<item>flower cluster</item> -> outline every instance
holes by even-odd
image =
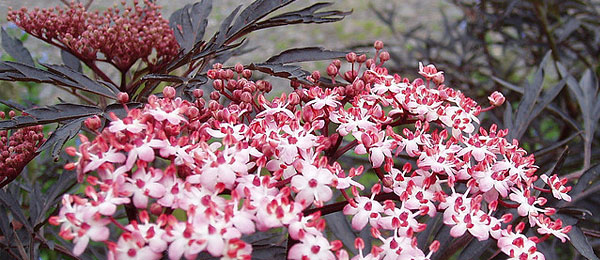
[[[480,113],[487,110],[460,92],[443,85],[443,74],[432,65],[420,66],[419,74],[425,78],[411,81],[398,75],[390,75],[383,65],[390,55],[381,51],[383,44],[376,41],[376,60],[352,53],[345,56],[352,69],[344,72],[340,61],[333,61],[326,70],[333,82],[340,78],[347,83],[325,86],[318,71],[306,78],[311,84],[292,83],[294,91],[269,101],[262,95],[272,87],[263,81],[255,82],[250,79],[251,73],[238,64],[231,70],[216,64],[208,73],[215,90],[207,103],[198,89],[195,93],[197,101],[189,102],[176,97],[174,88],[165,87],[162,98],[151,96],[144,108],[128,110],[127,118],[111,115],[112,121],[101,129],[99,118],[91,118],[86,124],[98,134],[93,140],[80,136],[82,144],[78,148],[70,147],[67,152],[78,159],[64,167],[77,170],[79,181],[86,183],[85,194],[75,195],[65,194],[59,215],[51,218],[50,223],[61,226],[60,236],[75,242],[74,254],[82,254],[90,240],[106,242],[110,259],[138,258],[159,259],[165,252],[170,259],[193,258],[203,251],[223,259],[249,259],[253,247],[242,239],[242,235],[282,227],[289,229],[288,259],[349,259],[349,255],[341,242],[326,236],[324,215],[341,210],[352,219],[352,227],[359,230],[370,226],[373,238],[379,241],[363,252],[365,244],[359,237],[353,245],[360,251],[353,259],[429,259],[441,246],[437,240],[418,246],[416,235],[428,228],[425,220],[440,213],[454,238],[469,233],[478,240],[495,239],[500,250],[513,259],[543,259],[535,244],[552,235],[564,242],[571,227],[549,218],[556,210],[544,206],[547,200],[536,193],[542,189],[560,199],[569,199],[564,181],[556,177],[542,177],[551,189],[534,186],[537,177],[533,158],[513,140],[506,140],[507,131],[493,126],[487,129],[478,127]],[[358,159],[364,154],[364,164],[347,167],[337,160],[351,153]],[[380,180],[368,190],[358,179],[361,174],[375,174]],[[523,231],[526,224],[537,229],[539,237],[526,236]],[[500,105],[504,99],[499,92],[490,97],[492,107]],[[117,217],[124,208],[130,222],[125,226]],[[503,209],[511,208],[527,222],[522,222]],[[335,199],[334,190],[339,190],[343,201],[327,205]],[[231,101],[224,105],[217,101],[223,97]],[[399,155],[410,160],[402,165]]]
[[[84,61],[93,61],[101,58],[113,64],[122,71],[127,71],[139,58],[150,65],[157,64],[159,60],[170,60],[178,53],[179,48],[172,30],[165,19],[163,19],[159,11],[160,7],[148,0],[144,1],[145,6],[139,5],[137,0],[135,0],[132,6],[126,6],[126,1],[122,1],[123,9],[115,8],[109,8],[101,14],[97,11],[93,12],[86,11],[82,3],[73,2],[66,8],[58,7],[46,9],[35,9],[29,12],[25,7],[15,11],[9,10],[7,19],[15,23],[25,31],[40,39],[67,49]],[[155,56],[151,56],[153,51],[157,52]]]
[[[45,141],[41,125],[25,127],[14,130],[9,134],[9,130],[0,130],[0,188],[5,186],[17,177],[23,169],[36,155],[37,148]],[[7,113],[3,112],[0,112],[0,119],[5,119]],[[11,118],[16,115],[14,111],[9,111],[9,117]]]

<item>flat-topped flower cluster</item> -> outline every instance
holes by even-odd
[[[354,259],[429,259],[440,247],[439,241],[427,241],[428,245],[418,245],[416,235],[430,228],[424,221],[440,213],[454,238],[469,234],[479,240],[495,239],[499,249],[512,259],[544,259],[535,244],[553,235],[565,243],[570,227],[550,217],[556,210],[544,206],[546,199],[538,194],[540,190],[561,200],[570,200],[565,182],[555,176],[541,176],[548,188],[534,186],[537,177],[533,158],[516,141],[506,139],[507,131],[493,126],[487,129],[478,127],[480,113],[503,103],[504,98],[498,91],[490,96],[491,107],[484,108],[458,91],[443,85],[444,75],[432,65],[420,66],[419,74],[425,78],[411,81],[398,75],[390,75],[383,65],[390,55],[381,51],[382,43],[376,42],[376,60],[350,53],[346,57],[352,68],[344,73],[339,59],[327,67],[327,74],[334,83],[340,78],[349,83],[328,85],[317,71],[306,79],[314,84],[293,83],[294,91],[269,101],[262,95],[272,89],[268,83],[251,81],[251,72],[238,65],[229,70],[217,64],[208,73],[215,88],[206,102],[200,89],[195,91],[196,100],[190,103],[175,96],[175,88],[165,87],[163,97],[151,96],[143,109],[129,109],[125,119],[114,116],[102,129],[100,118],[89,118],[85,124],[98,134],[91,140],[82,135],[80,147],[66,149],[77,160],[65,166],[77,171],[79,181],[85,185],[85,194],[65,194],[59,214],[49,219],[52,224],[61,226],[60,236],[75,243],[74,254],[82,254],[90,240],[105,242],[111,259],[160,259],[165,253],[171,259],[194,258],[203,251],[222,259],[250,259],[253,247],[242,239],[244,235],[285,226],[289,233],[288,259],[349,259],[348,246],[360,249]],[[327,223],[322,216],[340,210],[351,218],[352,228],[359,230],[369,226],[376,243],[362,253],[366,243],[359,238],[350,246],[324,233]],[[363,164],[345,165],[338,159],[353,154],[367,157]],[[369,189],[358,179],[364,174],[375,174],[380,180]],[[526,225],[536,229],[538,236],[527,236],[523,232]],[[120,95],[119,99],[126,103],[127,95]]]

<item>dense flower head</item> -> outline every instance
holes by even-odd
[[[38,147],[45,141],[41,125],[34,126],[30,126],[17,129],[11,131],[7,130],[0,130],[0,188],[3,187],[15,179],[29,162],[36,156]],[[0,118],[3,119],[7,116],[5,112],[0,112]],[[15,116],[15,111],[10,111],[8,116],[11,118]]]
[[[98,11],[91,12],[86,10],[82,3],[72,2],[65,8],[58,6],[54,8],[28,10],[24,7],[18,10],[9,10],[7,19],[15,23],[24,30],[36,37],[67,49],[84,61],[92,61],[100,59],[105,59],[121,70],[126,70],[130,67],[139,59],[151,65],[157,64],[159,60],[167,61],[173,58],[178,52],[179,48],[172,30],[169,26],[167,20],[163,19],[159,11],[160,7],[151,1],[145,0],[142,6],[135,0],[132,6],[127,6],[125,1],[122,2],[122,9],[117,7],[109,8],[102,13]],[[151,56],[153,51],[157,52],[155,56]]]
[[[373,238],[379,241],[363,252],[366,243],[360,238],[352,245],[360,251],[353,259],[429,259],[441,244],[436,240],[427,245],[419,245],[415,236],[429,227],[424,220],[440,214],[452,237],[460,237],[467,233],[479,240],[495,239],[500,250],[511,257],[525,259],[544,259],[535,247],[539,237],[526,237],[522,233],[526,222],[546,239],[551,234],[564,242],[571,227],[549,217],[556,210],[545,206],[547,199],[536,194],[536,190],[545,190],[558,199],[568,200],[568,187],[557,177],[541,177],[551,189],[533,186],[537,177],[533,158],[513,140],[506,140],[507,131],[494,126],[479,128],[479,114],[486,110],[460,92],[443,85],[443,74],[432,65],[420,66],[420,74],[426,78],[411,81],[398,75],[390,75],[383,65],[387,58],[381,51],[382,43],[376,42],[377,60],[350,53],[345,57],[353,69],[344,72],[338,60],[328,66],[327,73],[335,84],[329,85],[319,80],[321,73],[312,73],[305,83],[292,82],[293,92],[268,100],[262,95],[272,89],[266,81],[252,81],[250,72],[240,64],[231,69],[216,65],[207,73],[214,86],[210,102],[202,99],[202,93],[194,94],[198,99],[192,102],[176,98],[173,87],[165,87],[162,98],[150,96],[146,105],[138,109],[129,109],[126,118],[110,115],[111,120],[92,140],[80,135],[81,146],[66,149],[77,160],[65,166],[77,170],[78,179],[86,185],[85,194],[65,195],[60,213],[50,219],[50,223],[61,226],[61,237],[75,240],[75,254],[81,254],[90,240],[106,242],[112,258],[157,257],[164,253],[171,259],[192,259],[202,252],[226,259],[249,259],[253,247],[243,240],[243,235],[283,227],[288,228],[290,238],[289,259],[346,259],[350,257],[343,244],[327,235],[324,215],[330,213],[333,205],[352,219],[351,226],[358,230],[370,227]],[[364,174],[374,174],[380,180],[368,190],[358,179]],[[115,212],[122,207],[127,208],[130,225],[124,226],[117,222]],[[512,208],[527,221],[522,223],[510,213],[501,215],[500,208]],[[339,158],[351,152],[358,159],[350,167]],[[339,190],[343,201],[329,206],[337,197],[335,190]],[[400,156],[411,159],[403,164],[396,158]],[[223,105],[219,101],[223,97],[229,101]],[[498,93],[489,100],[500,100]],[[119,237],[116,241],[108,241],[109,237]],[[428,253],[419,248],[430,248]]]

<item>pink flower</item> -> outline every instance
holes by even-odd
[[[356,230],[360,230],[364,228],[368,222],[374,227],[378,227],[377,223],[381,215],[380,215],[384,210],[383,206],[379,202],[374,199],[375,194],[374,192],[370,198],[361,196],[355,197],[354,199],[356,202],[356,206],[352,206],[351,204],[348,204],[344,207],[343,212],[346,215],[353,215],[352,222],[352,227]]]
[[[64,194],[62,201],[63,206],[61,209],[58,216],[54,216],[48,221],[54,225],[58,225],[62,223],[59,235],[67,240],[74,239],[74,243],[73,254],[80,255],[85,251],[90,239],[94,241],[105,241],[109,238],[110,230],[106,226],[110,221],[110,220],[101,216],[87,201],[75,196]]]
[[[420,61],[419,64],[419,71],[418,73],[422,76],[428,79],[432,79],[437,76],[443,74],[443,71],[439,71],[439,73],[436,68],[433,64],[430,64],[424,67],[422,63]]]
[[[108,259],[127,259],[150,260],[157,260],[162,257],[162,253],[153,251],[150,247],[145,245],[145,241],[143,237],[138,233],[129,233],[125,232],[120,236],[116,246],[112,247],[109,253]]]
[[[567,194],[571,189],[571,187],[569,187],[563,186],[569,181],[565,178],[561,179],[555,174],[550,177],[546,175],[540,175],[540,179],[542,179],[550,188],[554,197],[558,199],[564,200],[567,201],[571,201],[571,197]]]
[[[316,259],[331,260],[335,259],[335,255],[331,251],[331,246],[326,238],[322,236],[317,236],[310,234],[306,234],[300,241],[300,243],[295,244],[290,250],[288,256],[289,259],[299,260],[310,259]]]
[[[488,97],[488,101],[489,100],[491,105],[494,106],[500,106],[505,102],[505,98],[501,92],[495,91]]]
[[[180,115],[180,108],[177,108],[170,112],[166,112],[166,111],[160,108],[156,109],[151,109],[146,111],[145,114],[148,114],[152,116],[156,120],[161,122],[166,120],[171,124],[175,125],[179,125],[182,122],[187,122],[187,121],[184,117]]]
[[[97,154],[89,153],[90,159],[91,161],[84,167],[83,172],[87,172],[95,170],[103,164],[107,162],[114,163],[121,163],[125,161],[126,159],[125,155],[116,151],[113,147],[111,149],[105,152],[106,153],[101,153],[100,156],[95,155]]]
[[[313,165],[305,165],[302,170],[302,173],[293,177],[291,181],[291,186],[298,191],[296,197],[296,201],[298,201],[305,205],[309,205],[314,201],[318,204],[331,199],[332,195],[331,187],[327,186],[331,184],[334,177],[331,171],[320,167],[318,168]]]
[[[150,162],[154,160],[155,158],[154,148],[162,148],[166,146],[166,141],[162,140],[154,139],[148,140],[138,139],[133,147],[128,152],[126,163],[127,169],[131,169],[138,158],[143,161]]]
[[[127,178],[128,182],[124,188],[132,192],[133,194],[133,201],[134,205],[138,208],[146,208],[148,201],[148,197],[159,199],[166,193],[166,189],[159,181],[162,179],[163,175],[162,171],[160,169],[156,169],[150,168],[150,172],[146,172],[145,168],[139,168],[132,176],[132,178]]]

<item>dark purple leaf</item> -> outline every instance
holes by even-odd
[[[271,75],[301,82],[307,84],[312,84],[305,78],[311,74],[306,71],[301,69],[301,67],[294,65],[271,64],[267,64],[263,63],[264,64],[251,64],[245,67],[251,70],[257,70]]]
[[[69,52],[64,50],[61,50],[61,58],[64,64],[68,67],[75,71],[82,73],[82,67],[81,62],[79,59]]]
[[[9,107],[18,111],[22,111],[28,108],[18,103],[11,100],[0,100],[0,104],[1,103]]]
[[[0,230],[2,233],[2,235],[6,237],[7,241],[11,241],[14,234],[11,228],[10,229],[10,224],[9,219],[7,213],[7,208],[2,207],[4,208],[0,208]]]
[[[96,94],[115,99],[117,94],[105,86],[101,85],[100,83],[89,78],[85,75],[81,73],[76,71],[69,67],[61,65],[57,65],[41,64],[47,68],[48,68],[49,72],[53,72],[76,83],[74,84],[66,85],[69,87],[74,88]],[[65,83],[69,83],[66,80]]]
[[[524,87],[524,93],[520,102],[514,118],[513,125],[509,132],[509,139],[520,139],[527,129],[534,117],[532,113],[538,100],[543,88],[544,77],[545,73],[544,68],[550,57],[551,52],[547,52],[534,75],[534,79]],[[564,85],[563,81],[562,85]]]
[[[271,13],[295,1],[293,0],[256,0],[243,10],[238,17],[232,27],[228,36],[231,36],[240,31],[244,28],[250,25],[255,23],[262,18]]]
[[[577,219],[571,217],[566,215],[557,213],[552,218],[560,218],[565,225],[571,225],[572,227],[571,231],[567,234],[570,239],[570,243],[575,247],[580,254],[588,259],[593,260],[599,260],[589,242],[581,229],[577,224]]]
[[[581,22],[576,18],[571,18],[559,29],[561,30],[557,30],[557,42],[561,42],[568,38],[571,34],[581,26]]]
[[[100,114],[104,111],[96,107],[76,104],[63,103],[51,106],[34,108],[23,111],[29,115],[27,116],[17,116],[10,120],[0,121],[0,129],[5,129],[18,128],[35,125],[53,123],[68,120]]]
[[[34,220],[34,229],[36,230],[40,228],[43,223],[45,213],[49,211],[51,207],[53,207],[57,205],[62,196],[72,184],[76,183],[76,173],[73,171],[65,171],[57,177],[56,181],[45,193],[43,205],[42,210],[42,214],[38,218]]]
[[[167,82],[174,82],[179,83],[184,82],[188,79],[187,78],[179,76],[163,74],[148,74],[144,76],[139,80],[145,81],[148,80],[157,80]]]
[[[4,65],[0,72],[0,79],[5,80],[26,81],[43,82],[48,83],[52,83],[55,75],[49,72],[36,68],[32,65],[25,64],[7,61],[2,63],[11,69],[8,71],[10,73],[4,75]]]
[[[207,19],[212,9],[212,0],[204,0],[193,4],[189,4],[173,13],[169,19],[169,26],[173,29],[175,37],[180,46],[183,50],[186,53],[192,50],[195,44],[201,41],[204,35],[206,27],[208,23]]]
[[[20,222],[26,227],[27,231],[32,232],[32,228],[31,224],[27,219],[25,216],[20,204],[18,202],[16,198],[11,194],[7,192],[3,189],[0,189],[0,203],[4,205],[4,208],[6,208],[11,212],[13,217]]]
[[[83,117],[77,118],[69,121],[63,125],[58,126],[52,133],[44,143],[38,148],[37,152],[41,152],[45,150],[50,149],[50,153],[54,160],[58,160],[58,157],[61,150],[65,143],[79,133],[83,122],[90,116],[85,116]]]
[[[348,15],[353,11],[345,12],[336,10],[334,11],[329,11],[317,12],[318,10],[333,4],[329,2],[321,2],[297,11],[288,12],[257,23],[255,26],[250,27],[251,30],[255,30],[279,26],[291,24],[308,23],[324,23],[335,22],[343,19],[347,15]]]
[[[480,259],[480,257],[492,244],[496,240],[490,239],[484,241],[480,241],[476,239],[473,239],[462,251],[458,257],[457,259]]]
[[[41,187],[39,183],[33,183],[32,186],[30,194],[29,192],[30,197],[29,202],[29,217],[35,227],[36,222],[44,213],[42,210],[42,203],[44,199],[44,197],[42,194]]]
[[[15,81],[29,81],[52,84],[71,88],[95,94],[114,99],[116,99],[116,94],[113,88],[106,85],[101,82],[92,80],[83,74],[63,65],[51,65],[41,64],[49,69],[48,71],[40,69],[24,64],[12,62],[2,62],[0,65],[0,80]]]
[[[600,164],[597,164],[591,167],[582,174],[578,180],[576,185],[573,188],[570,193],[573,194],[578,194],[582,192],[588,188],[600,175]]]
[[[25,112],[35,119],[41,124],[50,123],[72,119],[101,114],[103,112],[100,108],[93,106],[84,105],[68,103],[63,103],[55,105],[35,108],[26,110]]]
[[[344,245],[349,249],[351,254],[356,254],[358,253],[354,245],[354,241],[357,236],[353,231],[351,226],[348,222],[346,216],[341,213],[343,212],[335,212],[337,213],[330,214],[323,216],[327,223],[327,228],[331,230],[332,234],[338,239],[341,240]]]
[[[290,63],[307,61],[328,60],[345,57],[346,53],[347,52],[325,50],[325,49],[317,47],[308,47],[304,48],[297,48],[286,50],[279,54],[268,59],[265,63],[276,63],[283,64]]]
[[[1,30],[2,42],[2,46],[11,57],[17,61],[31,66],[35,65],[31,55],[29,51],[24,47],[21,41],[17,39],[12,37],[2,28]]]
[[[213,50],[220,49],[222,45],[226,42],[230,26],[240,9],[241,9],[242,5],[240,5],[230,13],[229,16],[224,19],[220,26],[220,28],[216,35],[216,37],[211,48],[211,50]]]

